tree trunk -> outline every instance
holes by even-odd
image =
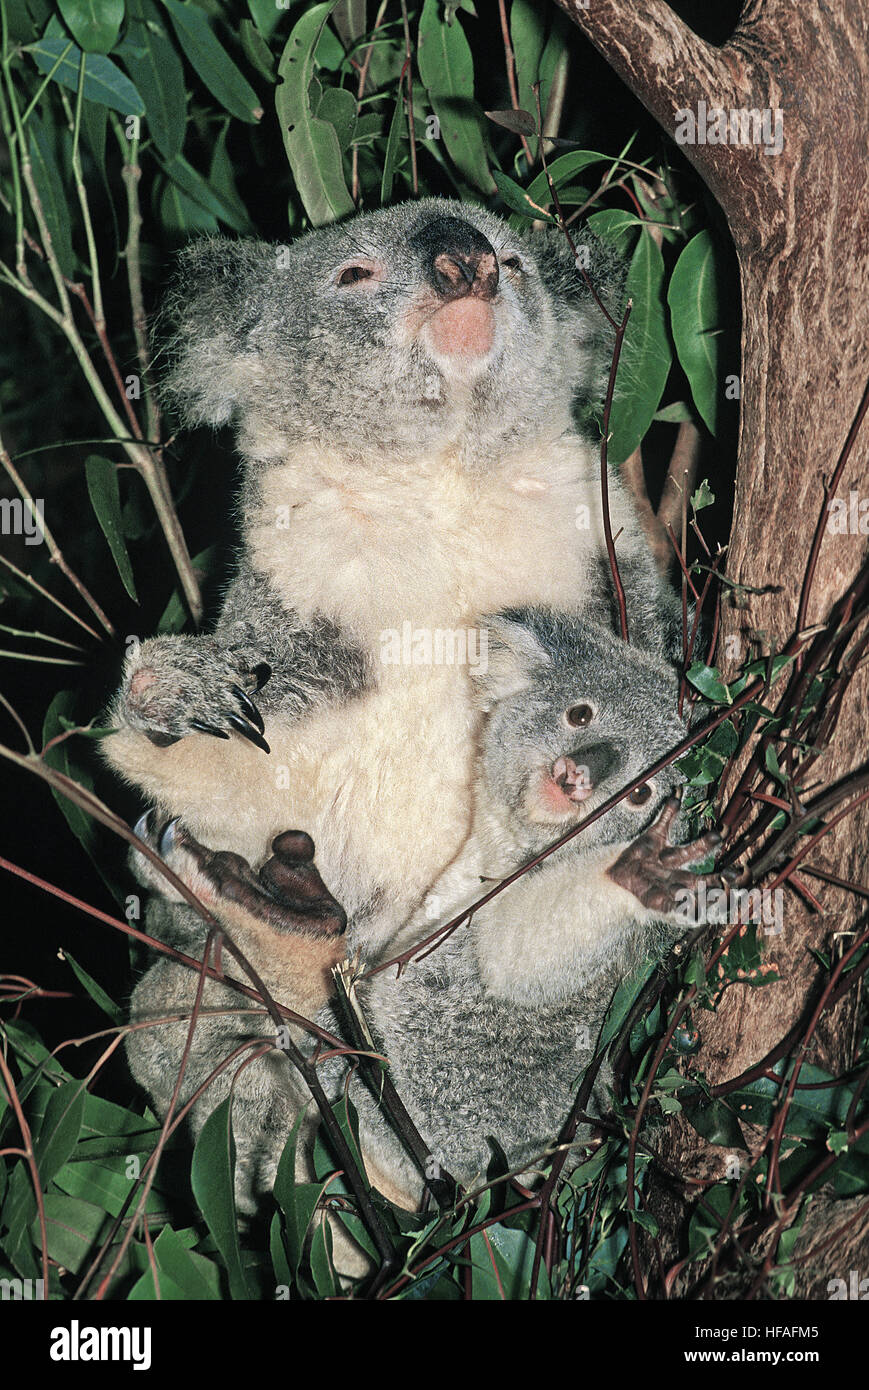
[[[677,130],[677,111],[713,108],[781,111],[782,152],[735,144],[686,144],[683,149],[720,204],[728,220],[740,266],[743,315],[741,417],[734,514],[727,573],[731,580],[752,587],[722,609],[722,654],[737,667],[752,649],[780,651],[798,629],[825,619],[865,562],[866,534],[824,534],[813,579],[806,590],[807,561],[827,500],[827,488],[867,389],[866,345],[869,340],[869,162],[867,158],[867,108],[869,104],[869,0],[747,0],[732,38],[720,49],[699,38],[660,0],[596,0],[587,10],[576,0],[558,1],[670,135]],[[816,999],[822,975],[807,947],[834,947],[852,931],[866,903],[853,893],[823,886],[823,917],[789,893],[784,933],[769,940],[783,979],[760,990],[729,988],[716,1015],[703,1015],[700,1066],[711,1083],[721,1083],[744,1072],[773,1048]],[[818,784],[830,785],[865,762],[869,745],[869,694],[865,667],[849,687],[833,741],[811,774]],[[865,882],[869,823],[866,802],[821,841],[810,862],[847,881]],[[854,992],[822,1017],[805,1059],[841,1072],[853,1059]],[[680,1122],[659,1147],[669,1163],[687,1176],[721,1172],[725,1156]],[[869,421],[858,434],[834,494],[848,502],[851,491],[868,498]],[[658,1208],[665,1262],[677,1259],[686,1206],[659,1193]],[[802,1296],[826,1297],[827,1267],[838,1273],[839,1253],[835,1245],[816,1262],[815,1289],[802,1286]],[[869,1271],[869,1221],[862,1203],[862,1265]]]

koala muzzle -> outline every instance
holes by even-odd
[[[571,799],[582,800],[608,776],[618,771],[621,761],[618,751],[611,743],[600,743],[577,750],[572,756],[560,756],[552,766],[552,777]]]
[[[423,254],[426,277],[438,296],[447,301],[473,296],[483,300],[492,300],[497,292],[499,277],[497,256],[489,241],[471,225],[456,218],[438,217],[427,223],[412,239],[412,244]]]

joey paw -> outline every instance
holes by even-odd
[[[155,746],[165,747],[196,731],[227,740],[234,731],[268,754],[271,750],[264,737],[264,721],[253,699],[270,677],[271,671],[265,662],[248,669],[229,652],[199,643],[195,646],[174,645],[167,651],[160,644],[166,639],[156,639],[154,645],[144,643],[140,663],[128,678],[123,696],[123,713],[128,723],[143,732]]]
[[[136,833],[157,851],[171,870],[210,908],[219,914],[221,903],[233,903],[276,931],[313,936],[338,936],[346,930],[346,914],[325,886],[314,862],[314,842],[304,831],[285,831],[272,841],[272,856],[255,872],[245,858],[230,851],[214,851],[199,843],[176,818],[157,832],[152,830],[150,813],[137,822]],[[151,884],[160,888],[152,867],[147,876]]]
[[[720,834],[713,829],[688,844],[674,845],[670,844],[670,831],[681,804],[681,798],[674,795],[667,799],[654,822],[626,848],[607,872],[610,878],[635,896],[644,907],[671,920],[695,926],[704,919],[700,907],[707,889],[727,889],[741,877],[739,869],[729,868],[701,875],[691,872],[689,868],[719,850],[722,842]]]

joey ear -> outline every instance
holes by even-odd
[[[550,663],[550,656],[531,630],[522,623],[499,614],[481,616],[478,625],[480,635],[478,664],[469,666],[476,703],[481,710],[488,711],[493,705],[530,685],[535,670]]]
[[[176,409],[187,426],[205,423],[217,426],[228,422],[258,366],[257,354],[251,345],[251,332],[260,319],[267,302],[267,290],[275,269],[277,248],[258,242],[215,237],[199,239],[189,244],[181,254],[154,329],[155,360],[161,377],[161,396]]]

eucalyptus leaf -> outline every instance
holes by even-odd
[[[314,73],[315,54],[332,7],[330,3],[316,5],[305,12],[290,34],[282,54],[278,69],[279,84],[275,93],[276,110],[289,163],[305,210],[314,226],[323,225],[351,214],[355,209],[346,181],[339,138],[333,124],[315,116],[310,104],[310,88]]]
[[[421,79],[427,91],[432,110],[438,118],[441,137],[454,164],[461,175],[486,195],[495,192],[482,130],[481,114],[475,101],[473,56],[469,42],[458,20],[449,26],[440,18],[439,0],[424,0],[418,28],[417,59]]]
[[[117,467],[114,463],[100,456],[92,455],[86,460],[85,469],[88,491],[93,509],[108,544],[124,587],[131,598],[136,602],[137,598],[131,562],[127,551],[123,532]]]
[[[85,99],[100,103],[125,115],[145,116],[145,103],[134,85],[112,60],[100,54],[88,55],[85,69],[83,94]],[[39,71],[44,74],[52,73],[52,79],[74,92],[78,91],[80,67],[82,51],[64,37],[42,37],[25,49],[33,59]]]
[[[187,106],[183,64],[170,37],[162,14],[152,0],[128,0],[130,13],[127,31],[128,43],[124,46],[122,60],[144,101],[148,129],[160,153],[169,161],[181,152],[185,137]]]
[[[626,330],[619,363],[610,422],[611,437],[608,449],[609,465],[620,465],[640,444],[658,408],[669,373],[672,360],[663,304],[664,264],[661,252],[651,235],[645,232],[640,237],[629,268],[625,292],[633,306]]]
[[[688,379],[697,410],[712,434],[717,432],[720,397],[720,317],[714,248],[710,232],[702,231],[695,236],[683,250],[672,273],[668,293],[672,333],[679,361]]]
[[[67,1160],[75,1147],[80,1135],[84,1108],[85,1088],[84,1082],[73,1080],[53,1090],[50,1096],[38,1135],[34,1141],[34,1156],[43,1186],[47,1185]]]
[[[208,90],[225,109],[242,121],[256,124],[262,116],[262,109],[257,95],[216,37],[205,12],[194,3],[183,3],[179,0],[161,0],[168,12],[180,45],[191,64]]]
[[[29,143],[33,177],[38,193],[47,229],[60,267],[67,278],[75,275],[75,261],[70,232],[71,219],[67,196],[58,169],[50,130],[34,112],[29,121]]]
[[[124,14],[124,0],[57,0],[58,8],[73,37],[85,52],[109,53],[116,41]]]
[[[252,1297],[252,1291],[241,1259],[234,1193],[235,1151],[231,1121],[231,1097],[227,1096],[208,1117],[197,1139],[191,1166],[191,1181],[195,1198],[227,1269],[231,1296],[235,1299],[245,1300]]]

